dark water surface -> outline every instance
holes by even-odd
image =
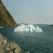
[[[1,33],[10,41],[14,41],[18,44],[19,44],[22,49],[22,51],[23,53],[27,53],[28,50],[30,53],[53,53],[53,27],[49,26],[51,27],[42,27],[42,28],[44,32],[40,33],[36,33],[34,32],[32,33],[28,32],[30,33],[26,32],[20,32],[16,33],[14,32],[14,28],[0,28],[0,33]]]

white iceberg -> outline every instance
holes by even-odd
[[[16,32],[20,31],[21,32],[25,31],[26,32],[43,32],[43,30],[38,26],[35,27],[34,25],[30,25],[30,24],[27,25],[23,24],[19,25],[21,26],[16,27],[14,31]]]
[[[28,31],[29,33],[29,29],[27,25],[21,24],[21,25],[15,28],[15,32],[18,31]]]

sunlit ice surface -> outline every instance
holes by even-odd
[[[29,25],[31,24],[25,25],[26,24],[21,24],[21,25],[15,28],[14,32],[25,32],[23,31],[28,32],[43,32],[43,30],[38,26],[35,27],[34,25]]]

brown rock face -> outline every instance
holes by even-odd
[[[0,53],[21,53],[21,49],[19,45],[14,42],[10,42],[4,37],[3,36],[0,32]],[[8,44],[8,42],[9,42],[9,43]]]
[[[0,26],[5,26],[9,27],[7,26],[15,27],[16,25],[16,23],[12,17],[4,6],[1,0],[0,1]]]
[[[6,50],[8,53],[21,53],[21,49],[18,44],[11,42],[11,43],[7,45]]]

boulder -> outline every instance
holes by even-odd
[[[9,45],[6,46],[6,51],[9,53],[21,53],[21,49],[18,44],[14,43],[15,42],[11,42],[7,44]]]
[[[0,34],[0,53],[21,53],[21,49],[19,45],[14,42],[11,42],[7,41],[7,39],[6,38],[1,35],[3,34]],[[9,42],[9,43],[8,44],[8,42]]]

